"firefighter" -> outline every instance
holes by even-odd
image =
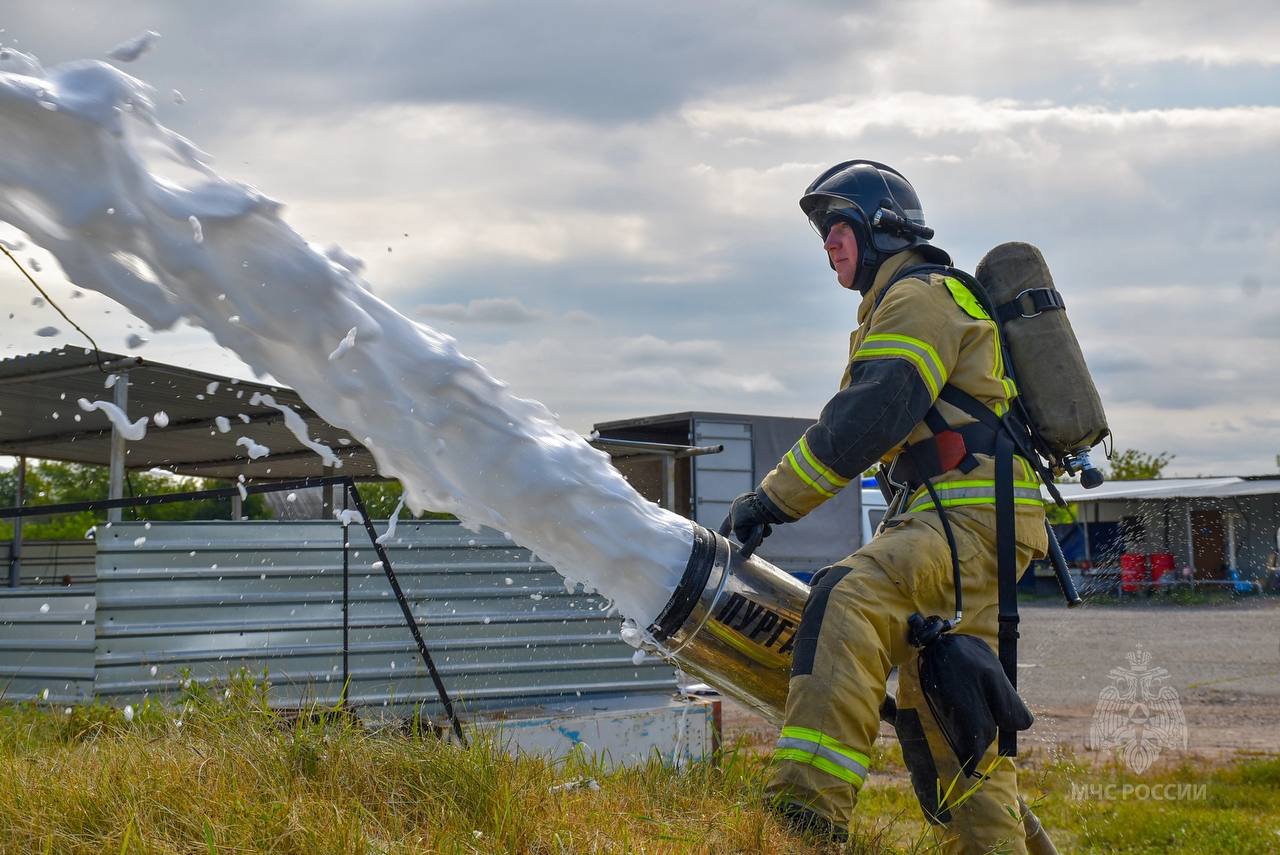
[[[895,726],[916,795],[948,852],[1025,851],[1013,761],[991,744],[981,757],[959,758],[921,690],[917,651],[909,641],[909,616],[949,614],[957,599],[955,575],[962,585],[965,611],[957,631],[997,647],[996,469],[993,430],[978,419],[981,407],[1000,418],[1018,392],[1003,367],[996,323],[958,279],[939,269],[951,259],[932,244],[916,192],[899,172],[883,164],[857,159],[836,165],[814,180],[799,203],[822,240],[839,285],[862,295],[840,388],[814,423],[753,492],[737,497],[725,524],[745,546],[758,542],[776,525],[799,520],[878,462],[901,494],[874,538],[851,556],[816,573],[796,638],[786,710],[768,789],[773,807],[792,826],[843,838],[869,769],[890,670],[900,668]],[[1044,514],[1035,472],[1025,458],[1012,456],[1013,508],[1017,574],[1047,550]]]

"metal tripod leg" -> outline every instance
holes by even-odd
[[[388,581],[403,613],[406,623],[417,645],[419,652],[428,670],[446,714],[459,741],[465,746],[467,742],[452,703],[434,663],[428,651],[415,618],[400,585],[384,548],[377,540],[377,534],[360,495],[353,480],[347,479],[345,486],[364,524],[365,529],[381,564]]]

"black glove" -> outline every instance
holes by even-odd
[[[719,529],[720,534],[727,537],[732,532],[742,545],[740,552],[744,559],[749,557],[766,537],[772,532],[772,525],[789,521],[780,517],[770,509],[755,491],[739,495],[733,502],[729,513]]]

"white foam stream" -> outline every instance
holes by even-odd
[[[243,446],[251,460],[255,460],[269,455],[270,451],[269,447],[265,446],[246,436],[239,436],[236,441],[236,446]]]
[[[400,514],[404,507],[405,501],[402,495],[390,515],[388,522],[388,526],[385,532],[376,538],[377,544],[385,544],[395,537]]]
[[[109,51],[107,55],[114,60],[122,62],[131,62],[136,60],[150,49],[161,36],[158,32],[148,30],[118,45]]]
[[[353,270],[307,244],[280,216],[282,206],[252,188],[220,177],[193,143],[161,126],[155,117],[150,87],[106,63],[82,60],[45,71],[30,57],[8,48],[0,63],[0,216],[20,229],[56,257],[70,281],[116,299],[155,328],[168,328],[182,318],[206,329],[260,374],[269,373],[298,391],[323,419],[357,437],[370,449],[382,474],[402,481],[409,509],[451,511],[470,526],[486,525],[505,532],[553,564],[561,573],[614,599],[622,612],[645,626],[665,604],[687,561],[692,545],[691,523],[641,498],[599,452],[561,425],[541,403],[515,396],[479,364],[461,353],[452,338],[405,317],[375,296]],[[359,329],[359,345],[328,358],[353,329]],[[298,437],[334,461],[333,451],[307,438],[304,425]],[[175,163],[189,177],[180,183],[171,177]],[[157,156],[167,162],[164,179],[155,170]],[[292,429],[296,413],[278,406]]]
[[[124,439],[131,441],[137,441],[145,438],[148,417],[144,416],[131,423],[125,413],[114,403],[98,400],[92,402],[85,398],[78,398],[78,404],[81,409],[87,412],[98,410],[102,411]]]

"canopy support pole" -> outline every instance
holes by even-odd
[[[23,520],[20,516],[13,520],[13,536],[10,544],[9,565],[9,576],[8,583],[11,588],[19,587],[21,578],[21,556],[23,533]],[[25,485],[27,457],[23,455],[17,458],[16,475],[15,506],[21,506],[25,499]]]
[[[126,440],[113,422],[110,447],[108,500],[123,498],[126,446]],[[115,405],[127,416],[128,390],[128,371],[122,371],[117,374],[113,388]],[[117,523],[121,521],[122,507],[113,507],[108,510],[107,519],[109,523]]]
[[[675,513],[675,456],[668,454],[660,455],[663,485],[663,508]]]
[[[1188,566],[1191,572],[1191,577],[1194,582],[1196,572],[1194,548],[1194,529],[1192,519],[1192,502],[1188,498],[1185,505],[1185,519],[1187,543],[1187,556]]]
[[[327,520],[333,519],[334,515],[334,490],[332,482],[326,481],[322,488],[322,501],[321,518]],[[323,466],[323,475],[326,479],[334,477],[334,467],[328,466]]]
[[[1237,566],[1235,522],[1236,518],[1235,514],[1232,510],[1228,510],[1223,513],[1226,521],[1227,548],[1228,566],[1228,578],[1234,578],[1238,570]]]

